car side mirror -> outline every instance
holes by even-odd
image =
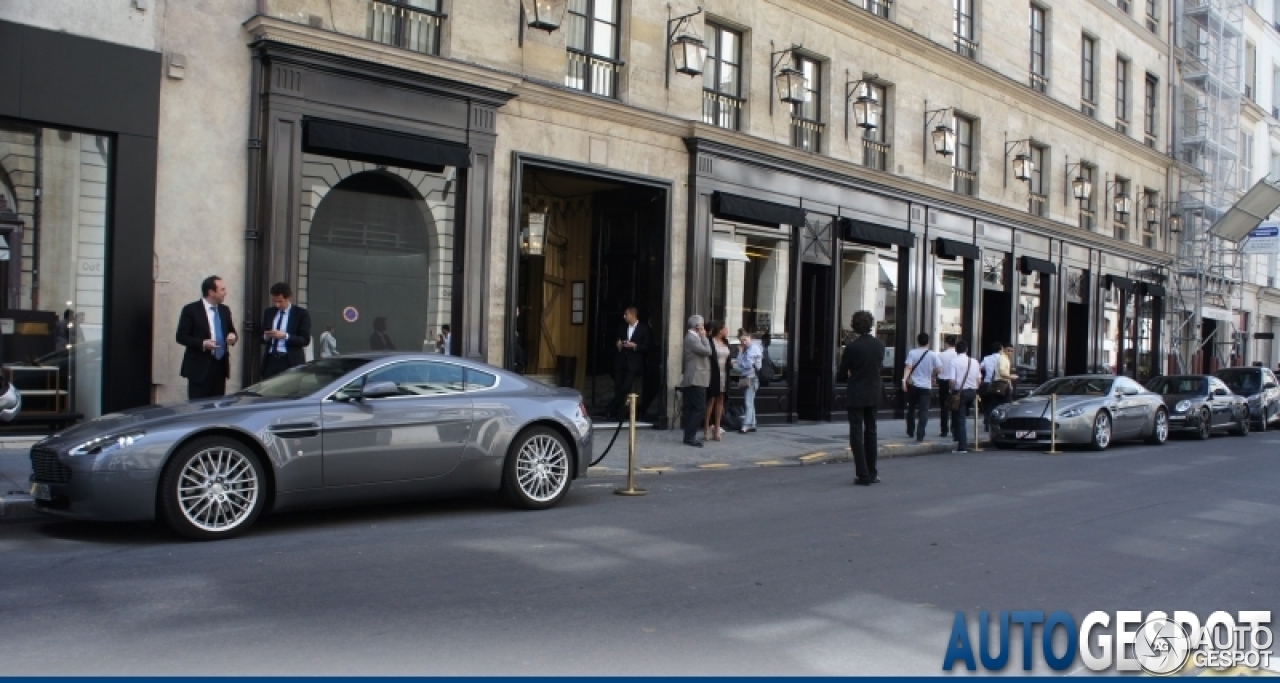
[[[395,382],[387,381],[367,383],[360,394],[360,399],[367,399],[382,398],[394,396],[398,396],[400,393],[399,389]]]

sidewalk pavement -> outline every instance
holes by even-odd
[[[756,433],[725,432],[721,441],[706,441],[703,448],[693,448],[682,443],[682,432],[678,430],[656,430],[650,427],[638,427],[636,435],[636,473],[641,476],[721,469],[811,465],[851,461],[847,423],[842,420],[831,422],[810,422],[761,426]],[[38,438],[0,437],[0,523],[38,517],[28,492],[28,479],[30,472],[29,448]],[[922,443],[906,437],[904,419],[881,418],[878,423],[881,459],[952,452],[954,445],[950,438],[939,437],[939,421],[931,418],[926,439]],[[588,477],[625,475],[628,457],[628,430],[624,424],[612,448],[601,462],[589,470]],[[594,458],[599,458],[616,432],[616,423],[596,425]],[[847,476],[852,482],[854,472],[850,466]]]

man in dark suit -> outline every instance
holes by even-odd
[[[308,310],[291,304],[291,289],[287,283],[281,282],[271,286],[270,291],[273,306],[264,312],[263,323],[265,349],[261,365],[261,375],[263,379],[272,377],[288,369],[305,363],[305,348],[311,344],[311,322]]]
[[[650,345],[650,333],[647,325],[638,321],[638,309],[633,306],[626,309],[623,316],[624,325],[620,326],[615,345],[618,352],[614,360],[614,375],[615,389],[613,398],[607,409],[607,416],[620,420],[629,417],[621,412],[627,397],[631,392],[635,378],[642,375],[644,367],[644,357]]]
[[[188,399],[195,399],[225,395],[227,379],[230,371],[229,350],[238,340],[230,310],[223,304],[228,290],[218,276],[210,276],[202,282],[202,299],[184,306],[180,314],[175,341],[186,348],[181,368],[181,376],[188,379]]]
[[[872,334],[875,319],[869,311],[858,311],[852,316],[851,328],[857,336],[844,347],[838,377],[847,381],[846,403],[850,428],[850,444],[854,456],[856,477],[854,483],[864,486],[879,482],[876,464],[878,450],[876,414],[882,389],[880,376],[886,346]]]

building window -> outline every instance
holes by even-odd
[[[1157,137],[1157,108],[1158,80],[1156,76],[1149,73],[1145,77],[1144,94],[1145,99],[1144,106],[1144,135],[1146,147],[1155,148]]]
[[[859,6],[877,16],[887,19],[889,18],[891,0],[853,0],[854,4]]]
[[[806,79],[805,97],[802,103],[791,105],[792,145],[810,152],[820,151],[821,137],[824,125],[821,120],[822,92],[821,67],[819,62],[811,58],[798,55],[795,58],[795,68],[801,71]]]
[[[1144,192],[1143,204],[1140,208],[1141,212],[1142,238],[1143,246],[1152,249],[1158,248],[1156,229],[1163,221],[1162,213],[1159,208],[1159,195],[1157,191],[1147,188]],[[1145,215],[1147,207],[1158,207],[1155,216],[1157,220],[1156,226],[1149,223]]]
[[[739,130],[744,101],[741,97],[741,70],[742,34],[709,22],[705,26],[705,41],[708,48],[708,57],[704,66],[703,121],[708,124],[732,130]]]
[[[1079,168],[1079,176],[1091,184],[1093,190],[1085,200],[1077,200],[1080,206],[1078,226],[1084,230],[1093,231],[1095,226],[1095,214],[1096,198],[1100,190],[1096,186],[1096,167],[1082,161]]]
[[[431,55],[439,55],[441,26],[446,16],[441,11],[441,0],[372,0],[368,5],[367,21],[368,29],[366,38],[373,41]]]
[[[1240,141],[1240,176],[1238,188],[1247,188],[1251,186],[1253,181],[1253,149],[1254,137],[1252,133],[1241,133]]]
[[[953,0],[954,17],[953,26],[956,52],[971,59],[976,59],[978,45],[975,41],[974,6],[975,0]]]
[[[1082,111],[1090,116],[1096,116],[1096,103],[1095,80],[1096,66],[1095,62],[1096,52],[1096,40],[1083,34],[1081,50],[1081,78],[1082,88],[1081,92],[1082,104]]]
[[[1130,0],[1116,0],[1117,7],[1126,14],[1129,14],[1131,10]]]
[[[1049,177],[1048,164],[1049,156],[1047,147],[1032,144],[1030,148],[1029,155],[1033,164],[1029,186],[1029,193],[1028,212],[1037,216],[1046,216],[1049,197]]]
[[[1129,61],[1123,58],[1118,57],[1116,61],[1116,108],[1115,115],[1116,119],[1115,126],[1120,133],[1127,133],[1129,118],[1129,93],[1130,89],[1129,80]]]
[[[958,193],[972,196],[976,194],[977,186],[977,177],[973,146],[975,138],[974,136],[975,120],[958,114],[953,117],[953,126],[956,132],[956,149],[953,157],[953,190]]]
[[[621,15],[619,9],[619,0],[569,0],[566,22],[567,59],[566,86],[577,90],[607,97],[616,97],[618,77],[622,63],[618,58]]]
[[[865,83],[861,95],[869,95],[880,103],[881,111],[880,125],[872,129],[862,129],[863,161],[864,166],[882,171],[890,171],[889,158],[890,144],[888,140],[888,125],[890,104],[887,98],[887,87],[873,83]]]
[[[1129,213],[1121,214],[1116,211],[1117,199],[1123,197],[1132,200],[1130,196],[1130,181],[1123,178],[1117,177],[1114,183],[1114,194],[1105,198],[1110,204],[1110,211],[1113,221],[1113,236],[1122,241],[1129,241],[1129,230],[1132,208]]]
[[[1153,33],[1158,33],[1159,29],[1158,8],[1157,0],[1146,0],[1146,26],[1149,31]]]
[[[1046,10],[1039,6],[1032,4],[1030,8],[1029,26],[1030,34],[1030,87],[1039,92],[1044,93],[1047,87],[1046,52]]]

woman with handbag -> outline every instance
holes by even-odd
[[[712,322],[707,334],[712,346],[711,381],[707,390],[706,409],[704,416],[704,441],[714,440],[719,442],[723,433],[721,421],[726,401],[729,357],[731,352],[727,342],[728,330],[722,322]]]
[[[758,372],[762,366],[763,354],[763,347],[761,343],[753,340],[750,334],[740,330],[739,340],[740,344],[738,353],[735,363],[740,374],[739,387],[745,390],[744,399],[745,410],[740,431],[744,434],[756,431],[757,423],[754,401],[760,385]]]

